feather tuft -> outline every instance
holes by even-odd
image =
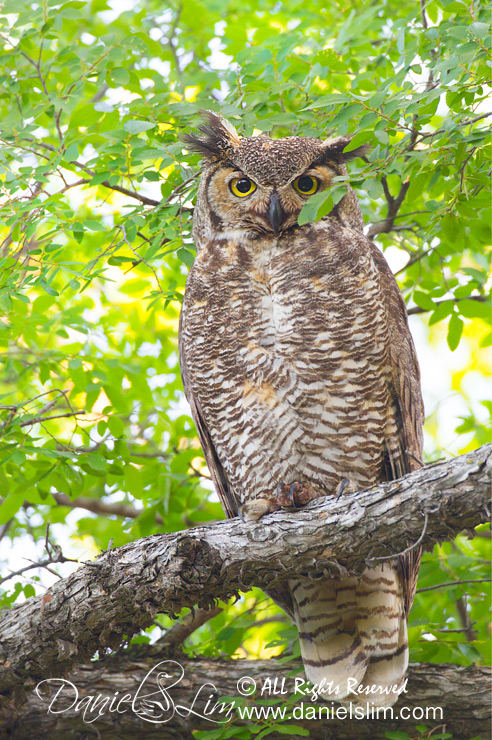
[[[204,120],[203,124],[199,126],[197,133],[185,134],[180,138],[187,148],[207,159],[228,158],[240,144],[240,138],[236,130],[232,124],[221,116],[211,111],[202,111],[201,116]]]
[[[344,151],[345,147],[349,144],[352,138],[351,136],[342,136],[325,140],[322,145],[321,153],[317,159],[317,163],[322,163],[334,162],[338,164],[343,164],[358,157],[364,157],[370,149],[370,145],[365,144],[353,150],[346,152]]]

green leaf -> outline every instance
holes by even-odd
[[[78,145],[75,143],[71,143],[73,144],[69,145],[64,154],[64,158],[67,162],[71,162],[74,161],[78,159],[79,155]]]
[[[130,120],[123,123],[123,129],[131,134],[138,134],[149,130],[156,127],[157,124],[149,121],[137,120]]]
[[[106,469],[107,462],[106,458],[102,455],[97,453],[92,453],[87,456],[87,462],[92,469],[97,471],[101,471]]]
[[[381,182],[374,178],[371,178],[364,181],[361,186],[361,189],[365,190],[371,198],[375,200],[384,196],[384,191]]]
[[[148,170],[143,173],[143,177],[148,181],[159,181],[161,178],[161,176],[157,171],[153,170]]]
[[[310,733],[309,730],[300,726],[291,724],[275,723],[271,726],[280,734],[309,737]]]
[[[194,255],[188,250],[183,248],[179,248],[176,253],[179,260],[189,267],[191,268],[194,262]]]
[[[388,94],[384,91],[380,91],[371,97],[368,102],[369,107],[374,108],[378,108],[387,100]]]
[[[340,125],[346,122],[352,118],[356,112],[357,106],[353,105],[349,105],[342,108],[334,117],[331,121],[331,126],[335,127]]]
[[[106,230],[102,224],[97,221],[90,219],[83,221],[84,228],[88,228],[92,230],[92,231],[105,232],[106,232]]]
[[[461,315],[467,318],[482,318],[490,323],[492,319],[491,305],[477,300],[464,299],[457,302],[457,309]]]
[[[312,195],[302,209],[298,218],[298,224],[301,225],[312,222],[322,217],[328,213],[333,209],[333,199],[330,190],[328,189]]]
[[[329,67],[330,72],[337,71],[345,71],[343,59],[334,49],[328,48],[321,51],[314,55],[313,59],[313,63],[318,63],[325,67]]]
[[[479,346],[482,348],[488,347],[492,345],[492,331],[486,334],[481,340]]]
[[[377,128],[374,132],[374,135],[379,142],[384,145],[388,144],[389,142],[389,137],[388,133],[384,130],[377,130]]]
[[[24,497],[21,495],[8,495],[0,505],[0,525],[6,524],[19,510],[23,505]]]
[[[143,490],[142,476],[140,470],[128,463],[125,467],[124,477],[125,479],[125,488],[130,494],[136,498],[141,498]]]
[[[124,431],[124,425],[122,420],[118,417],[114,415],[109,416],[107,421],[107,425],[112,435],[117,438],[123,435]]]
[[[78,20],[83,18],[83,13],[79,10],[73,7],[65,7],[58,11],[60,16],[68,20]]]
[[[469,26],[454,26],[446,29],[446,35],[453,38],[457,38],[463,40],[468,38]]]
[[[369,131],[361,131],[354,136],[348,145],[344,148],[344,152],[349,152],[354,150],[363,145],[369,141],[373,138],[373,132]]]
[[[469,644],[465,643],[459,643],[458,648],[460,651],[470,663],[474,663],[482,660],[481,654],[477,651],[475,647]]]
[[[130,74],[127,69],[122,67],[118,67],[111,70],[111,77],[112,81],[119,85],[126,85],[130,80]],[[124,126],[125,130],[130,130]],[[135,133],[135,131],[130,131],[130,133]],[[146,128],[142,130],[147,130]]]
[[[461,233],[461,224],[459,218],[455,214],[451,213],[446,213],[442,219],[441,224],[442,229],[446,237],[453,243],[460,237]]]
[[[458,347],[461,337],[463,329],[464,324],[462,320],[458,318],[457,314],[453,313],[450,319],[448,327],[447,340],[448,345],[451,351],[453,351]]]
[[[481,39],[485,38],[489,33],[489,24],[481,22],[474,22],[469,26],[470,30],[475,37]]]
[[[321,96],[318,100],[302,109],[304,110],[312,110],[334,105],[339,105],[337,104],[352,102],[352,98],[349,96],[344,94],[340,94],[332,94]]]
[[[472,60],[476,56],[479,51],[479,45],[475,42],[469,42],[456,48],[456,52],[461,63],[465,63]]]
[[[454,306],[454,300],[447,300],[439,303],[433,314],[429,317],[429,325],[432,325],[441,321],[453,312]]]
[[[111,172],[107,171],[99,173],[98,173],[90,180],[89,185],[90,186],[94,186],[99,184],[109,179]]]
[[[434,304],[429,294],[418,291],[414,291],[413,295],[413,299],[416,305],[427,311],[428,310],[434,310]]]

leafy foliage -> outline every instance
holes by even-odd
[[[280,0],[274,10],[261,0],[185,0],[181,3],[142,0],[123,12],[104,1],[4,0],[0,42],[0,269],[1,345],[0,520],[4,537],[44,539],[46,522],[64,524],[70,508],[77,511],[66,527],[81,539],[90,536],[98,549],[160,531],[173,531],[222,517],[180,386],[177,350],[177,322],[187,271],[194,258],[190,219],[197,183],[198,157],[184,151],[178,135],[195,124],[200,108],[220,110],[245,134],[332,136],[353,133],[352,148],[370,143],[368,157],[351,165],[350,180],[360,199],[368,231],[400,266],[397,275],[411,313],[424,315],[431,343],[445,331],[450,350],[467,345],[471,354],[492,343],[488,282],[490,142],[485,100],[490,90],[491,45],[485,6],[449,0],[430,0],[423,13],[416,2],[387,0],[357,7],[296,0]],[[413,659],[466,663],[485,659],[488,583],[481,582],[419,593],[411,616]],[[264,655],[267,642],[287,658],[299,649],[279,610],[255,591],[213,619],[188,640],[187,650],[230,655]],[[487,577],[490,540],[483,537],[444,545],[424,557],[420,587]],[[310,199],[300,217],[303,222],[324,216],[343,195],[344,177],[332,190]],[[471,409],[456,431],[467,435],[463,450],[490,441],[490,428]],[[34,594],[37,578],[4,592],[3,603]],[[431,449],[437,433],[430,419],[427,429]],[[254,620],[264,620],[252,637]]]

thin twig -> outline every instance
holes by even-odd
[[[467,632],[467,628],[448,628],[450,629],[442,628],[429,628],[433,630],[431,632],[448,633],[460,633]],[[472,638],[475,639],[477,638]]]
[[[468,642],[472,642],[477,639],[478,636],[476,631],[473,628],[467,608],[466,601],[463,596],[459,596],[455,602],[458,615],[460,621],[465,634],[466,638]]]
[[[464,300],[472,300],[481,303],[487,302],[488,296],[468,296],[461,298],[451,298],[440,301],[434,302],[432,309],[426,309],[418,306],[408,309],[407,312],[408,315],[413,315],[425,313],[436,310],[438,306],[451,300],[455,304],[456,304]]]
[[[408,180],[402,183],[398,195],[394,197],[390,194],[386,176],[382,176],[381,181],[388,207],[386,219],[370,225],[367,236],[371,239],[378,234],[390,232],[394,226],[394,222],[408,190],[410,186],[410,181]]]
[[[70,562],[77,562],[79,561],[64,556],[59,545],[53,545],[49,540],[49,532],[50,526],[48,522],[46,529],[45,545],[46,552],[48,553],[48,558],[35,562],[25,558],[31,564],[20,569],[0,579],[0,584],[1,584],[15,577],[35,568],[44,568],[54,575],[60,578],[59,574],[47,567],[52,564]]]
[[[481,579],[470,579],[454,581],[447,582],[431,586],[421,588],[416,590],[416,593],[420,593],[435,590],[446,587],[450,587],[465,584],[471,583],[475,583],[492,582],[492,578],[483,578]]]
[[[425,511],[424,516],[425,518],[423,528],[420,536],[418,540],[404,550],[400,552],[386,556],[372,557],[367,559],[368,561],[372,561],[379,560],[377,561],[393,559],[397,557],[401,557],[410,552],[419,546],[423,539],[425,535],[427,529],[428,519],[428,515]]]
[[[118,185],[112,185],[107,180],[100,183],[100,185],[138,200],[145,205],[158,206],[161,202],[150,198],[141,194]],[[83,163],[77,160],[75,160],[70,163],[86,172],[92,177],[96,176],[96,172]],[[27,139],[25,140],[50,151],[57,152],[60,151],[52,145],[32,139]]]
[[[458,127],[470,125],[481,120],[491,116],[492,112],[488,112],[476,117],[473,119],[463,121],[457,124]],[[441,133],[445,133],[447,129],[439,129],[432,132],[420,134],[419,142],[423,140],[434,136]],[[484,131],[487,129],[483,129]]]
[[[126,518],[135,519],[142,514],[144,510],[138,510],[130,505],[121,503],[107,503],[103,501],[84,496],[80,496],[72,500],[65,494],[60,492],[56,492],[50,494],[59,506],[65,506],[71,508],[81,508],[96,514],[101,514]],[[155,518],[155,522],[160,525],[164,524],[162,517],[156,513]]]
[[[424,29],[427,30],[428,28],[428,24],[426,15],[425,11],[427,0],[420,0],[420,10],[422,22]],[[432,89],[435,85],[434,77],[432,69],[430,70],[428,78],[426,82],[426,89],[428,90]],[[430,54],[434,62],[438,54],[437,53],[436,49],[430,49]]]
[[[0,541],[6,536],[10,527],[14,520],[14,518],[11,518],[0,527]]]
[[[23,427],[36,424],[37,423],[43,423],[49,420],[61,418],[66,418],[80,415],[84,415],[88,412],[85,410],[77,410],[75,411],[46,417],[38,416],[34,417],[31,419],[26,421],[18,422],[19,427]]]
[[[125,225],[121,224],[117,226],[122,232],[124,237],[124,241],[140,262],[146,265],[151,271],[153,273],[156,280],[159,291],[164,296],[164,291],[162,287],[158,276],[156,271],[154,267],[138,254],[129,241],[126,235]]]

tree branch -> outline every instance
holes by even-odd
[[[421,543],[425,549],[488,520],[492,444],[446,462],[429,465],[397,481],[382,484],[361,492],[344,495],[338,502],[332,497],[325,497],[294,513],[279,512],[262,518],[259,522],[245,524],[238,518],[173,534],[154,535],[102,554],[95,562],[85,564],[69,577],[54,584],[44,596],[31,598],[0,615],[0,660],[4,667],[0,680],[0,692],[6,695],[31,687],[44,678],[61,675],[75,663],[91,658],[97,650],[120,647],[125,638],[152,624],[156,613],[176,613],[183,607],[208,607],[218,598],[227,599],[238,591],[256,585],[267,589],[280,581],[303,572],[311,576],[316,570],[328,573],[359,572],[370,558],[397,553],[414,543],[421,536],[425,515],[428,523]]]
[[[214,606],[209,609],[199,609],[189,613],[182,619],[167,630],[162,637],[155,644],[164,647],[169,651],[173,652],[180,648],[186,639],[196,630],[201,626],[222,612],[222,607]]]
[[[128,504],[120,503],[108,503],[99,499],[82,496],[72,499],[66,494],[58,492],[54,492],[50,494],[60,506],[65,506],[71,508],[81,508],[93,513],[116,516],[135,519],[143,512]],[[156,513],[155,518],[156,523],[163,524],[162,517]]]
[[[457,124],[458,127],[470,125],[491,116],[492,112],[488,112],[480,115],[472,119],[465,120]],[[419,142],[432,137],[438,134],[446,132],[446,129],[439,129],[432,132],[425,133],[419,134]]]
[[[149,205],[154,207],[159,205],[161,201],[157,201],[141,194],[118,185],[112,185],[107,180],[100,183],[100,184],[107,188],[120,193],[126,195],[139,201],[145,205]],[[96,175],[96,172],[78,160],[74,160],[70,163],[93,177]],[[53,152],[58,152],[59,150],[55,146],[33,139],[26,139],[26,140],[38,146]],[[83,184],[82,182],[77,184]]]
[[[388,207],[386,219],[370,225],[368,231],[368,238],[373,239],[377,234],[390,232],[393,228],[395,219],[397,218],[399,210],[403,202],[410,185],[410,181],[403,182],[397,196],[393,197],[389,190],[386,177],[384,175],[381,180]]]
[[[188,715],[184,710],[176,711],[171,721],[157,725],[139,718],[130,704],[123,704],[120,711],[104,711],[103,699],[112,700],[115,695],[120,698],[126,691],[133,697],[151,669],[169,658],[168,650],[158,645],[135,645],[125,652],[82,665],[68,676],[84,703],[91,697],[99,697],[103,712],[88,712],[84,724],[83,708],[72,707],[61,714],[47,712],[59,686],[53,686],[49,695],[32,693],[21,713],[11,706],[4,713],[2,725],[8,736],[19,740],[72,740],[92,736],[105,740],[130,737],[136,740],[189,740],[192,731],[216,729],[218,725],[199,716]],[[415,737],[415,725],[425,724],[431,733],[444,725],[454,738],[488,737],[490,721],[489,697],[490,667],[472,665],[468,667],[446,664],[412,664],[407,689],[393,709],[395,719],[374,719],[370,721],[331,719],[312,720],[295,718],[289,722],[309,730],[311,740],[352,740],[372,740],[384,737],[386,732],[404,731]],[[276,697],[268,691],[268,680],[280,690],[283,681],[282,707],[290,699],[297,675],[303,679],[301,662],[297,660],[284,664],[271,660],[213,660],[205,658],[195,659],[173,655],[172,659],[180,664],[184,672],[182,681],[167,693],[174,705],[186,708],[193,706],[198,714],[212,692],[215,697],[240,698],[238,687],[243,677],[248,676],[256,682],[256,694],[247,700],[247,704],[258,706],[258,701]],[[402,706],[423,711],[428,707],[443,710],[424,719],[398,719]],[[298,698],[289,708],[290,713],[296,707],[318,706],[331,707],[330,703],[316,704],[306,695]],[[232,711],[231,718],[235,725],[252,724],[251,720],[241,720],[237,711]],[[269,740],[283,740],[291,735],[276,733],[268,735]],[[168,662],[169,672],[175,675],[178,666]],[[155,685],[145,681],[147,691],[156,689]],[[203,687],[207,688],[195,703],[197,692]],[[166,704],[159,693],[155,698]],[[86,721],[95,717],[93,724]],[[72,702],[65,700],[65,707]]]

